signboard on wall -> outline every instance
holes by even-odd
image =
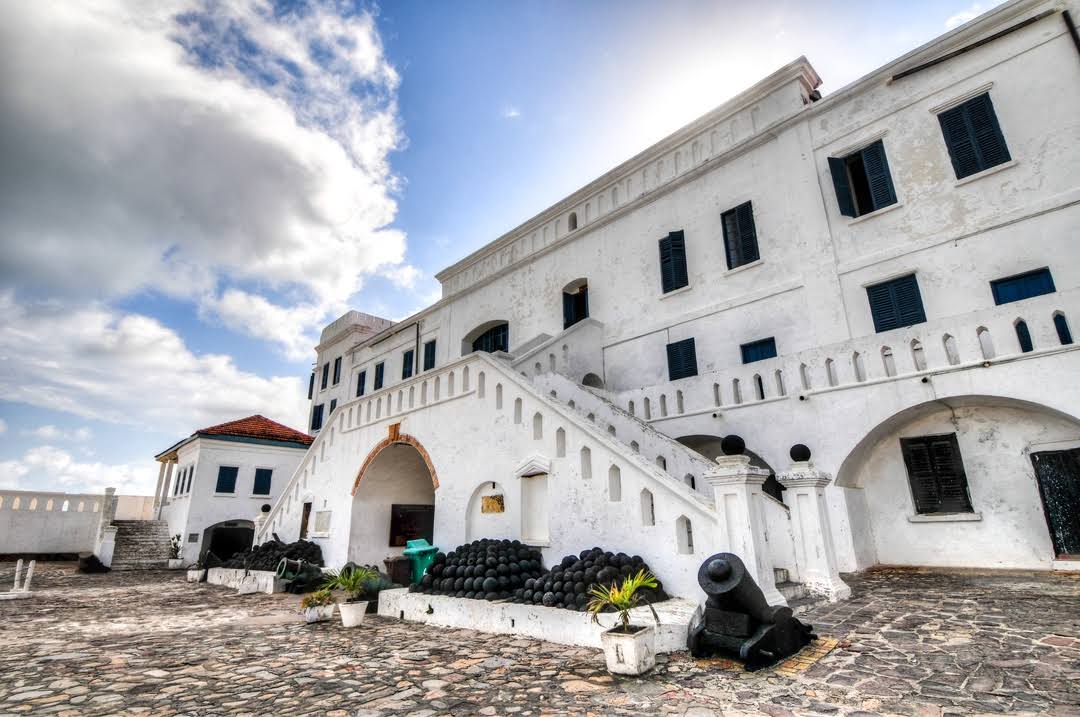
[[[505,510],[504,496],[499,493],[494,495],[482,496],[481,513],[487,514],[490,513],[503,513]]]

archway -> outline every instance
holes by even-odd
[[[563,302],[564,324],[564,330],[589,317],[588,292],[588,284],[586,278],[580,278],[568,283],[562,290]]]
[[[704,434],[682,436],[675,440],[700,454],[711,462],[716,460],[718,456],[723,455],[721,448],[722,437]],[[774,469],[756,453],[746,448],[743,453],[748,456],[752,466],[768,470],[769,475],[762,487],[763,491],[783,503],[783,486],[778,482]]]
[[[380,565],[386,556],[400,554],[409,540],[423,538],[434,544],[435,491],[439,483],[426,450],[412,437],[403,434],[383,441],[370,452],[354,482],[349,541],[348,558],[356,563]]]
[[[1033,462],[1041,455],[1080,447],[1080,421],[1048,407],[1021,400],[982,395],[970,395],[926,402],[906,408],[874,426],[850,450],[837,471],[836,485],[847,489],[847,505],[857,569],[882,564],[994,568],[1048,568],[1056,556],[1050,535],[1052,515],[1040,492],[1040,477]]]
[[[477,351],[483,351],[491,353],[499,351],[505,352],[509,350],[509,326],[507,320],[491,320],[477,326],[466,334],[462,341],[461,350],[461,355],[464,356]]]
[[[202,548],[200,555],[200,560],[210,551],[223,560],[228,560],[236,553],[248,550],[252,547],[254,534],[254,526],[253,521],[238,519],[218,523],[208,527],[203,531]]]
[[[583,386],[594,388],[602,389],[605,387],[602,379],[596,373],[587,373],[583,378],[581,382]]]

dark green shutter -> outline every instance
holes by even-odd
[[[939,120],[956,175],[960,179],[1008,161],[1010,156],[998,123],[989,94],[983,94],[940,114]]]
[[[374,390],[378,390],[383,387],[384,377],[384,363],[380,363],[375,366]]]
[[[896,197],[884,148],[882,140],[880,140],[867,147],[862,151],[863,164],[869,186],[873,204],[873,211],[896,203]]]
[[[428,341],[424,346],[423,370],[429,370],[435,367],[436,349],[436,340]]]
[[[828,161],[840,211],[842,215],[852,217],[857,216],[846,165],[845,159],[829,157]]]
[[[322,366],[321,389],[326,389],[328,384],[330,364],[327,363]]]
[[[986,169],[1011,160],[1009,152],[1004,140],[989,94],[985,94],[968,102],[968,118],[980,158],[981,169]]]
[[[752,202],[747,202],[721,215],[728,269],[733,269],[757,260],[759,256],[755,225],[753,215]]]
[[[564,329],[568,328],[575,323],[574,300],[573,295],[563,292]]]
[[[925,315],[920,293],[915,275],[913,274],[866,288],[876,331],[880,332],[925,322]]]
[[[415,363],[415,355],[414,350],[409,350],[404,353],[402,361],[402,380],[412,377]]]
[[[917,513],[946,513],[971,512],[972,508],[968,494],[966,478],[955,434],[901,439],[901,447],[911,486]]]
[[[688,277],[686,261],[684,232],[680,231],[672,232],[666,237],[659,241],[660,261],[662,285],[662,292],[666,293],[688,285]]]
[[[313,397],[315,381],[315,373],[316,372],[312,371],[309,382],[308,397],[309,401]]]
[[[256,469],[252,493],[255,495],[269,495],[271,491],[272,475],[272,469]]]
[[[666,348],[669,368],[669,381],[697,375],[696,352],[695,341],[692,337],[684,340],[668,344]]]
[[[366,375],[366,370],[360,372],[358,376],[356,397],[359,397],[365,394]]]

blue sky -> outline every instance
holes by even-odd
[[[803,53],[817,67],[826,94],[993,6],[957,0],[854,4],[843,2],[413,2],[247,2],[106,0],[92,5],[45,1],[11,6],[0,35],[0,321],[0,488],[153,492],[153,454],[199,427],[257,412],[303,429],[306,380],[317,330],[349,307],[400,319],[438,297],[435,273]]]

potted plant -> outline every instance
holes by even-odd
[[[191,564],[187,568],[186,578],[187,582],[201,583],[206,581],[207,577],[207,568],[201,560]]]
[[[306,623],[322,622],[332,618],[335,605],[333,597],[329,589],[323,588],[306,595],[301,602],[302,614]]]
[[[168,565],[169,569],[178,569],[183,566],[182,553],[182,539],[180,534],[176,534],[171,537],[170,541]]]
[[[651,670],[655,664],[655,632],[652,626],[631,625],[629,611],[643,602],[648,606],[656,623],[659,624],[659,617],[652,606],[639,591],[648,588],[655,589],[659,583],[651,572],[639,570],[637,574],[625,578],[621,584],[601,585],[595,586],[590,592],[592,597],[587,607],[594,622],[600,626],[599,613],[607,611],[617,612],[617,621],[614,627],[603,632],[601,636],[608,671],[617,674],[639,675]]]
[[[344,602],[338,604],[343,627],[353,627],[361,625],[368,608],[370,587],[379,581],[379,575],[375,570],[365,567],[350,567],[338,572],[330,571],[328,579],[324,586],[328,589],[339,589],[345,592],[347,596]]]

